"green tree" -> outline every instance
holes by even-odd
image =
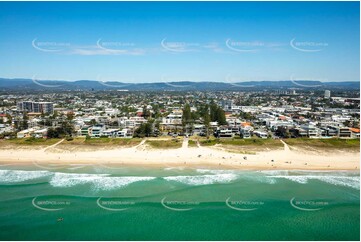
[[[8,124],[12,124],[12,116],[10,114],[6,114],[6,116],[8,120],[7,124],[8,122]]]
[[[69,112],[65,115],[67,116],[67,120],[72,121],[74,118],[74,113],[73,112]]]
[[[146,105],[143,106],[142,116],[146,119],[147,119],[151,116],[150,112],[151,111],[147,109]]]
[[[148,123],[142,123],[134,132],[134,137],[141,137],[139,138],[147,137],[151,136],[151,135],[153,132],[153,126],[152,128],[153,124],[150,122],[146,122]]]
[[[26,112],[24,112],[23,117],[21,124],[21,129],[24,130],[28,128],[28,117]]]
[[[203,122],[205,126],[206,130],[206,136],[208,140],[209,137],[210,121],[211,121],[210,116],[208,113],[207,113],[206,112],[203,118],[204,120]]]
[[[182,120],[183,133],[184,131],[185,133],[188,126],[192,126],[193,123],[191,110],[190,109],[190,105],[188,104],[186,104],[183,109]]]

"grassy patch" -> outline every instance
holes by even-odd
[[[283,145],[279,140],[269,139],[252,138],[250,139],[230,138],[225,138],[223,139],[216,139],[202,140],[201,139],[200,144],[204,146],[210,146],[218,144],[226,145],[239,146],[257,146],[278,147],[283,147]]]
[[[40,145],[45,146],[52,145],[60,141],[62,139],[52,139],[34,138],[15,138],[17,139],[2,140],[1,143],[11,145],[19,145],[23,146],[28,145]]]
[[[179,148],[182,146],[182,142],[178,139],[173,139],[169,140],[147,140],[146,143],[147,144],[151,146],[152,148],[161,149],[172,149]]]
[[[188,147],[197,147],[197,141],[191,140],[189,140],[188,143]]]
[[[212,146],[220,143],[220,140],[218,139],[203,139],[205,140],[200,140],[199,142],[201,146]]]
[[[360,140],[358,139],[340,139],[336,138],[326,139],[317,139],[301,138],[297,138],[295,139],[285,139],[284,142],[291,146],[298,146],[305,147],[310,146],[314,148],[321,148],[328,149],[326,148],[341,149],[359,149],[360,147]]]
[[[141,141],[141,139],[137,138],[94,138],[88,139],[82,138],[82,140],[81,140],[77,138],[72,141],[69,141],[64,144],[73,144],[71,143],[87,145],[102,146],[109,146],[107,145],[114,146],[133,146],[138,145]]]

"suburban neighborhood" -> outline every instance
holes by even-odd
[[[196,91],[182,92],[144,92],[115,91],[52,93],[22,95],[12,94],[1,94],[0,123],[0,137],[5,139],[22,138],[69,138],[83,136],[89,138],[98,138],[102,137],[115,138],[149,137],[168,136],[197,136],[221,138],[239,138],[243,139],[256,138],[266,139],[293,138],[303,137],[320,139],[333,138],[339,138],[352,139],[360,137],[360,101],[358,92],[352,91],[338,92],[336,97],[329,89],[322,92],[305,91],[292,89],[284,91],[277,90],[269,92],[235,92],[231,91],[205,92]]]

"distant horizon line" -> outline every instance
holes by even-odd
[[[200,81],[194,80],[196,81],[184,80],[185,81],[180,80],[170,81],[172,80],[166,81],[162,81],[138,82],[125,82],[113,80],[103,81],[91,79],[87,79],[65,80],[46,79],[24,78],[12,78],[0,77],[0,80],[19,80],[40,81],[65,82],[71,82],[88,81],[106,83],[110,83],[114,82],[118,83],[135,84],[144,84],[165,83],[201,83],[205,82],[220,83],[238,83],[259,82],[285,82],[289,81],[294,82],[292,81],[300,82],[298,81],[306,82],[308,81],[324,83],[330,83],[355,82],[360,82],[360,80],[352,81],[327,81],[307,79],[295,79],[293,80],[292,78],[288,79],[272,80],[259,80],[237,81],[232,82],[222,81],[214,81],[208,80]]]

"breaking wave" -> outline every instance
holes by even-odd
[[[14,170],[0,170],[0,183],[15,183],[27,181],[41,178],[50,176],[54,173],[47,171],[34,171]]]
[[[78,185],[86,184],[90,184],[94,190],[111,190],[124,187],[130,184],[141,181],[147,181],[155,179],[157,177],[141,177],[133,176],[115,177],[111,177],[106,174],[82,174],[60,173],[56,173],[49,182],[54,187],[70,187]]]
[[[79,185],[89,184],[93,189],[98,190],[111,190],[124,187],[130,184],[141,181],[146,181],[151,180],[157,177],[145,177],[131,176],[113,177],[108,174],[88,174],[70,173],[66,173],[43,171],[35,171],[13,170],[0,170],[0,183],[7,184],[17,183],[42,178],[46,178],[51,186],[56,187],[71,187]]]
[[[269,176],[272,178],[276,178],[287,179],[298,183],[305,184],[309,182],[309,180],[316,180],[330,184],[338,186],[344,186],[354,188],[359,190],[360,188],[360,177],[348,176],[342,176],[324,175],[320,176],[322,175],[313,176],[315,175],[307,176],[292,176],[280,175],[278,176]]]
[[[165,180],[170,181],[174,181],[190,185],[204,185],[222,183],[228,183],[233,181],[237,179],[238,177],[237,175],[233,174],[217,174],[215,175],[206,175],[186,176],[172,176],[164,177]]]
[[[178,182],[189,185],[199,185],[220,184],[229,183],[238,180],[252,181],[258,183],[274,184],[283,179],[302,184],[306,184],[313,180],[338,186],[348,187],[360,190],[360,177],[358,173],[342,172],[336,172],[282,171],[243,172],[228,170],[218,170],[196,169],[198,175],[174,176],[159,177],[161,180]],[[148,181],[158,178],[151,176],[113,176],[109,174],[93,174],[71,173],[66,173],[46,171],[7,170],[0,170],[0,184],[9,185],[22,183],[28,181],[34,182],[32,180],[41,179],[47,181],[51,186],[64,188],[87,184],[96,190],[111,190],[125,187],[133,183],[144,181]]]

